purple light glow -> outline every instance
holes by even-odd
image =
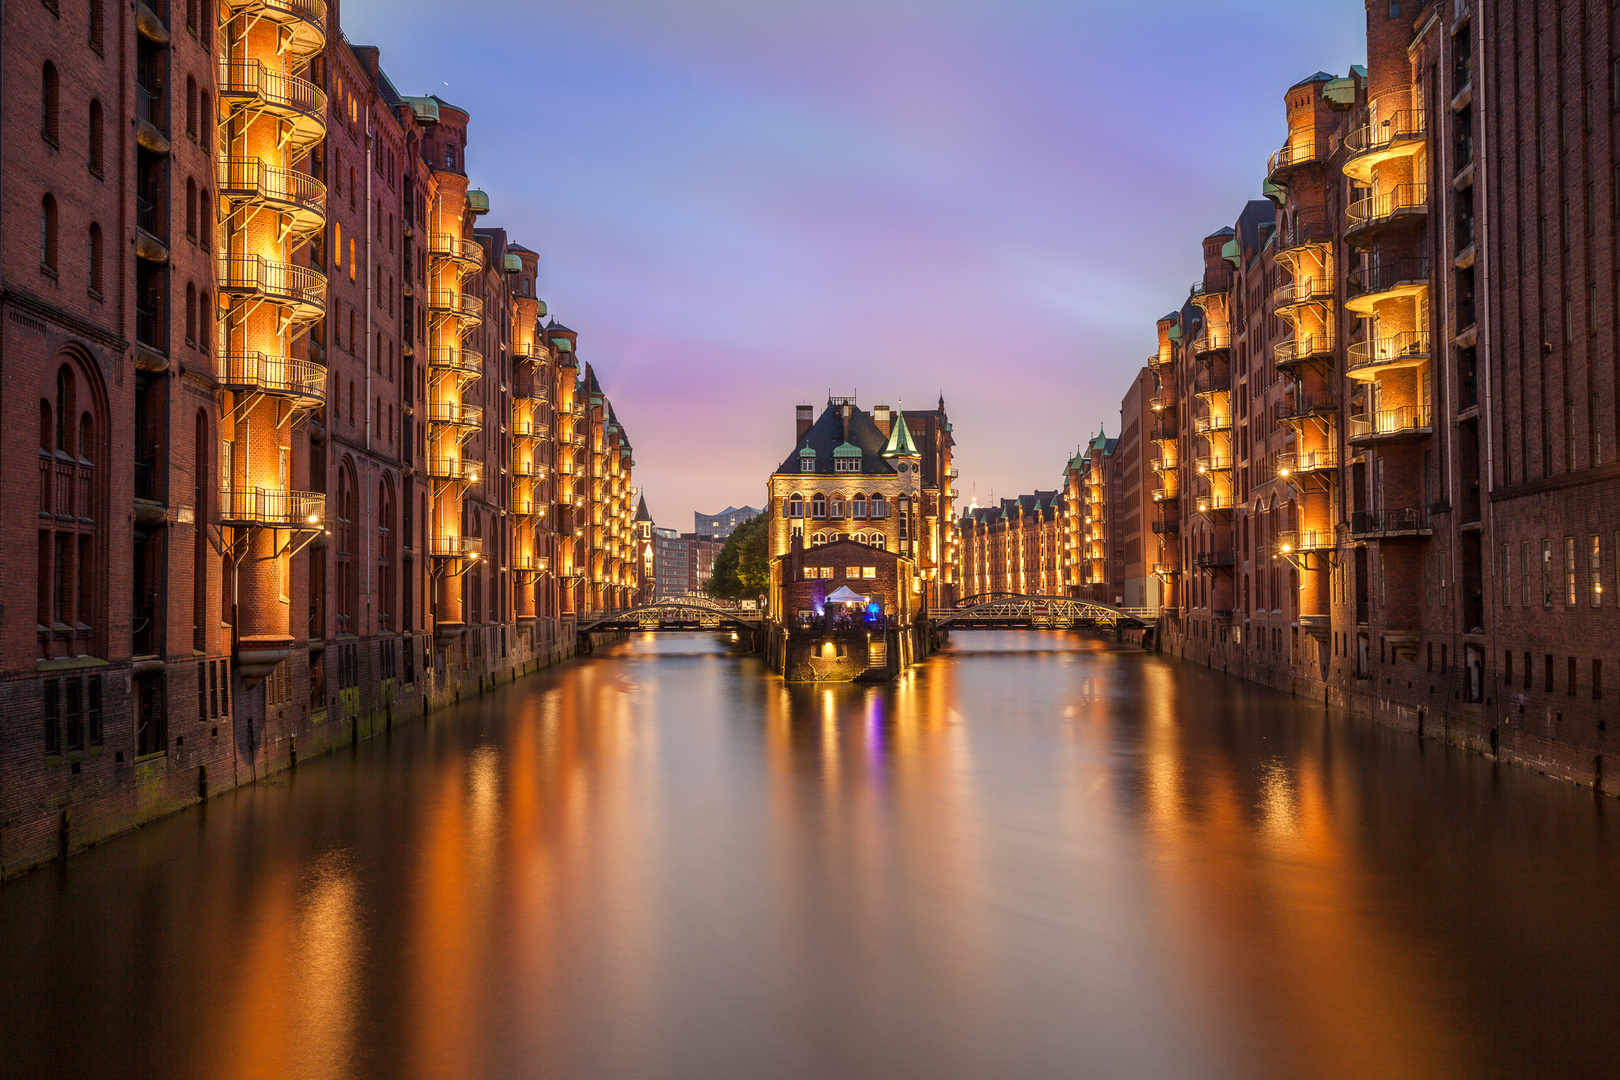
[[[401,94],[436,93],[472,113],[468,173],[492,195],[489,222],[542,253],[541,290],[556,317],[581,333],[581,356],[595,364],[635,447],[636,477],[658,522],[688,529],[692,510],[753,503],[792,442],[792,405],[857,390],[863,405],[905,397],[915,409],[943,392],[954,423],[964,499],[1054,486],[1064,459],[1102,423],[1116,432],[1120,394],[1151,348],[1154,319],[1179,305],[1199,267],[1199,238],[1232,221],[1247,198],[1257,197],[1267,156],[1285,138],[1282,99],[1287,86],[1321,68],[1339,73],[1362,60],[1364,7],[1359,3],[1110,4],[1043,0],[909,0],[791,5],[722,0],[674,6],[635,0],[481,3],[477,19],[451,19],[423,0],[352,0],[342,9],[349,40],[376,44]]]

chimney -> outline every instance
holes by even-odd
[[[795,443],[802,441],[804,437],[813,424],[813,405],[798,405],[796,409],[796,434]]]
[[[878,405],[873,408],[872,417],[875,425],[886,439],[890,434],[892,423],[892,416],[890,408],[886,405]]]

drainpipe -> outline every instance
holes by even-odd
[[[372,378],[373,356],[374,268],[372,248],[375,227],[372,185],[373,181],[373,132],[368,108],[365,164],[366,236],[364,270],[366,276],[365,297],[366,320],[365,371],[366,400],[365,404],[366,426],[365,445],[369,456],[372,447],[373,429],[373,407]],[[367,621],[369,627],[373,600],[374,564],[372,553],[372,528],[369,522],[364,530],[366,539],[366,575]],[[362,497],[362,505],[371,506],[371,494],[375,491],[367,469],[367,490]],[[374,521],[377,508],[373,506],[368,518]]]

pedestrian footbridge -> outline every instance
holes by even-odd
[[[951,607],[929,609],[929,616],[934,628],[993,629],[1093,627],[1107,628],[1144,627],[1153,623],[1159,613],[1156,609],[1120,607],[1072,597],[997,593],[967,597]]]
[[[630,631],[639,632],[671,632],[757,630],[762,623],[758,613],[727,607],[699,598],[681,598],[658,601],[621,611],[600,611],[580,615],[575,631],[581,635],[596,632]]]

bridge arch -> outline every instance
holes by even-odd
[[[966,626],[991,623],[1026,623],[1057,622],[1072,625],[1112,627],[1149,625],[1157,614],[1146,609],[1120,607],[1086,599],[1060,596],[999,593],[968,597],[952,608],[931,610],[930,617],[936,629],[943,629],[955,624]]]
[[[582,616],[576,627],[576,633],[583,634],[599,631],[639,630],[651,619],[663,620],[667,615],[683,613],[693,616],[690,621],[702,623],[708,622],[736,629],[757,630],[760,624],[759,615],[724,607],[703,598],[672,598],[641,605],[621,611],[600,612]]]

